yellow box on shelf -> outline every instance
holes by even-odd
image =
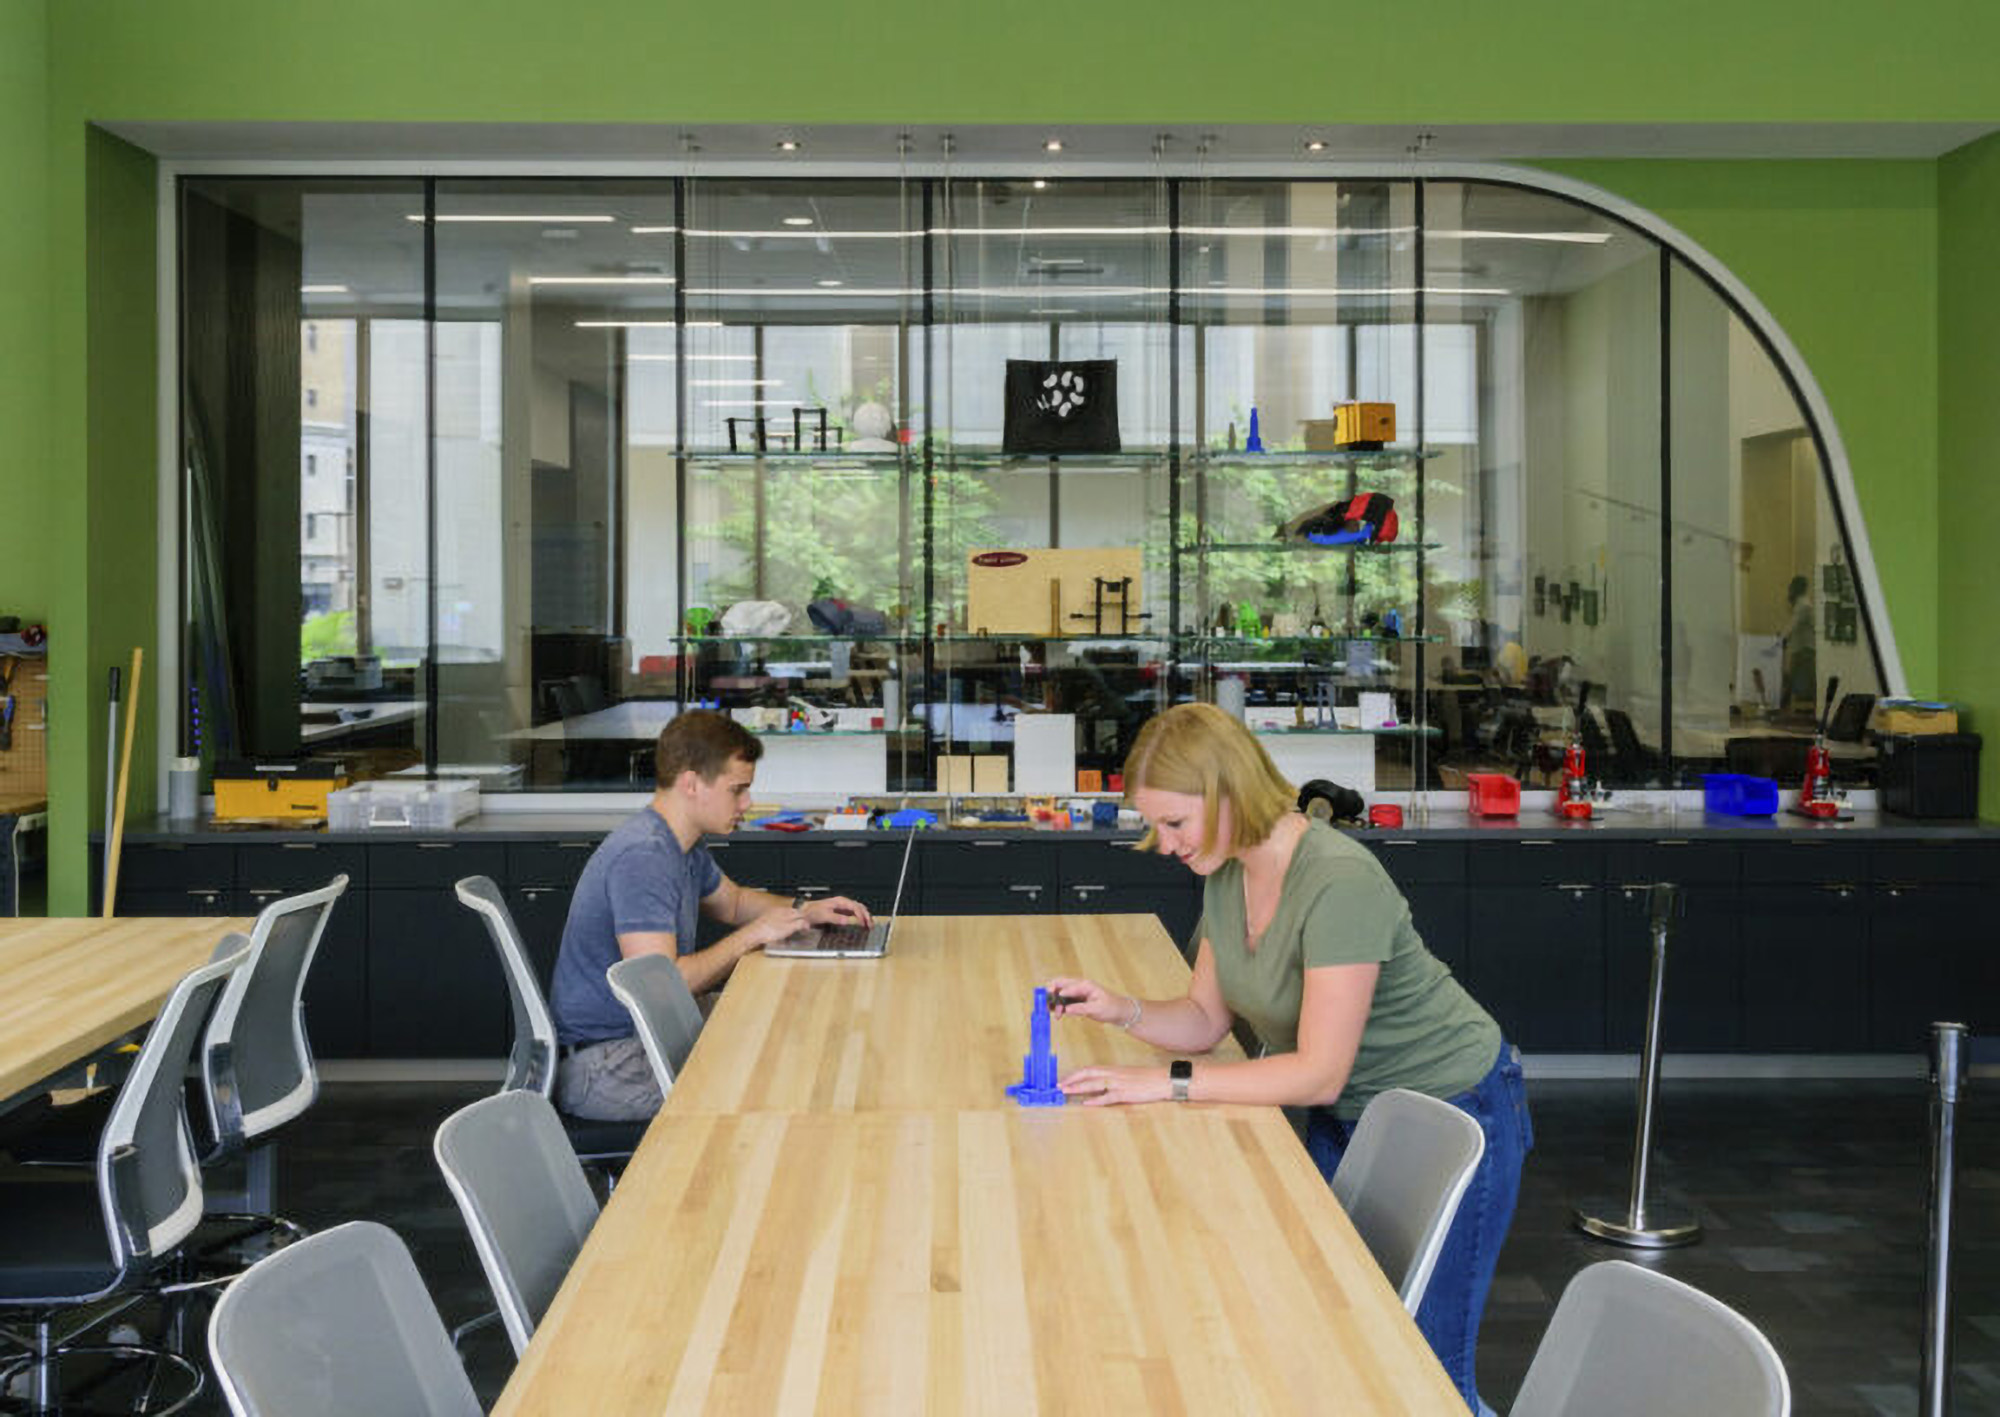
[[[338,763],[320,758],[283,762],[227,761],[217,764],[214,775],[214,818],[218,821],[275,820],[322,821],[328,817],[328,795],[347,786],[345,769]]]

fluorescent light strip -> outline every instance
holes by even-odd
[[[585,286],[602,285],[625,286],[659,286],[676,284],[676,278],[671,276],[530,276],[527,283],[531,286]]]
[[[307,284],[300,287],[300,293],[304,295],[326,295],[350,293],[350,287],[344,284]]]
[[[615,222],[618,218],[605,214],[561,215],[555,214],[440,214],[435,219],[440,223],[480,223],[503,224],[510,223],[548,225],[583,224],[606,224]],[[423,213],[406,214],[406,221],[422,224],[427,219]]]
[[[692,320],[681,322],[670,320],[581,320],[573,322],[576,328],[670,329],[678,327],[690,328],[721,328],[724,322],[717,320]]]

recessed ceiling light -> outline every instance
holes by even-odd
[[[299,287],[302,295],[324,295],[349,293],[350,287],[344,284],[326,283],[328,284],[306,284]]]
[[[1044,142],[1044,150],[1051,153],[1062,152],[1064,145],[1060,138],[1051,138]]]
[[[813,218],[806,216],[787,216],[782,219],[784,225],[795,227],[806,227],[812,225]]]
[[[788,153],[799,151],[801,144],[796,140],[787,138],[779,141],[776,146],[779,151]]]
[[[1035,179],[1032,183],[1033,190],[1045,190],[1049,183],[1043,179]]]
[[[1310,139],[1305,142],[1305,149],[1309,152],[1316,153],[1324,151],[1328,145],[1324,140],[1316,139]]]
[[[843,281],[836,279],[821,279],[817,283],[820,287],[829,288],[838,287],[843,285]]]

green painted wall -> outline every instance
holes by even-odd
[[[1851,0],[1694,1],[1675,13],[1675,33],[1703,35],[1698,51],[1662,35],[1656,15],[1560,0],[1524,0],[1505,8],[1437,0],[1421,13],[1252,0],[1220,12],[1205,0],[1108,0],[1095,6],[962,8],[901,0],[835,6],[776,0],[747,28],[739,7],[612,0],[562,8],[531,0],[355,0],[339,13],[243,0],[0,0],[0,170],[14,204],[0,238],[0,442],[16,506],[45,532],[0,580],[0,594],[41,601],[75,650],[55,660],[58,732],[52,734],[52,908],[84,905],[85,836],[97,813],[103,668],[153,638],[154,208],[150,159],[90,130],[93,122],[179,119],[518,122],[970,122],[1630,123],[2000,120],[1990,55],[2000,49],[2000,6],[1926,0],[1897,10],[1894,44],[1883,44],[1880,7]],[[1993,339],[1966,320],[1939,329],[1939,256],[1970,268],[1972,246],[1993,232],[1991,157],[1962,164],[1940,228],[1937,163],[1633,162],[1563,165],[1663,214],[1731,265],[1772,309],[1818,373],[1847,442],[1912,685],[1925,689],[1971,671],[1959,657],[1940,663],[1938,356],[1991,368]],[[1980,435],[1961,426],[1952,478],[1975,478]]]
[[[2000,49],[2000,8],[1967,0],[1914,0],[1886,15],[1866,0],[1688,0],[1671,14],[1574,0],[1430,0],[1415,6],[1263,0],[1098,0],[1097,4],[938,5],[929,0],[773,1],[747,13],[740,5],[619,0],[557,6],[541,0],[351,0],[338,11],[257,0],[64,0],[53,8],[58,62],[73,69],[76,99],[96,118],[243,118],[516,121],[1267,122],[1565,122],[1894,121],[1993,118],[1996,103],[1991,56]]]
[[[2000,819],[2000,624],[2000,582],[1993,574],[1996,545],[2000,545],[2000,401],[1994,388],[2000,377],[2000,264],[1995,260],[1996,236],[2000,236],[2000,137],[1992,137],[1947,155],[1939,165],[1940,219],[1940,453],[1939,594],[1942,655],[1940,692],[1970,707],[1970,726],[1984,735],[1981,815]]]
[[[8,511],[0,563],[0,612],[46,618],[54,603],[50,594],[49,502],[55,487],[47,472],[50,427],[46,416],[49,303],[47,285],[49,234],[47,112],[47,0],[0,0],[0,190],[8,193],[10,213],[0,224],[0,481]]]
[[[1826,396],[1845,446],[1908,682],[1917,693],[1935,692],[1939,677],[1937,565],[1938,464],[1935,418],[1938,396],[1937,164],[1929,161],[1709,162],[1550,163],[1550,167],[1609,189],[1670,221],[1715,255],[1758,296],[1798,348]]]

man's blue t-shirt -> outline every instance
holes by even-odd
[[[695,949],[700,901],[719,887],[723,875],[704,846],[684,852],[666,821],[649,806],[615,829],[594,852],[577,884],[568,913],[553,978],[550,1001],[560,1044],[576,1045],[632,1036],[635,1030],[628,1012],[610,991],[604,973],[621,958],[617,936],[637,932],[672,932],[680,954]]]

